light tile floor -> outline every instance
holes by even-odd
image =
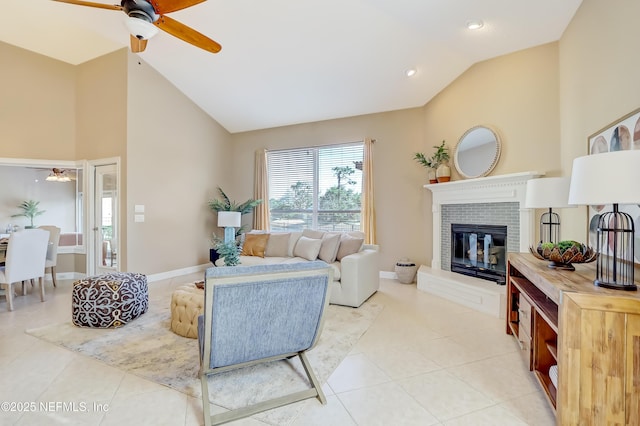
[[[293,426],[324,425],[338,426],[405,425],[539,425],[554,425],[553,413],[532,374],[526,370],[513,337],[506,335],[503,321],[420,291],[415,286],[382,279],[380,291],[372,297],[385,307],[370,328],[323,386],[329,401],[324,407],[316,400],[302,401],[303,409]],[[0,408],[0,425],[199,425],[203,423],[200,400],[106,365],[93,359],[36,339],[24,333],[25,329],[71,320],[71,280],[60,280],[56,289],[47,281],[47,302],[41,303],[36,292],[16,297],[14,312],[6,312],[6,302],[0,300],[0,402],[20,403],[43,402],[51,403],[49,412],[7,412],[4,404]],[[201,279],[201,273],[150,283],[150,303],[172,291],[177,285]],[[232,423],[238,425],[265,425],[256,419],[245,419]],[[67,402],[64,408],[54,405]]]

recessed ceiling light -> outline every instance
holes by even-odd
[[[411,69],[407,69],[405,72],[405,74],[407,77],[411,77],[415,75],[417,72],[417,70],[412,68]]]
[[[467,28],[471,30],[476,30],[481,28],[485,25],[484,24],[482,20],[471,20],[466,23]]]

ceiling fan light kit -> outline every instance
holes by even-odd
[[[158,29],[156,26],[149,22],[136,17],[130,16],[126,18],[124,23],[128,30],[132,35],[138,39],[143,40],[147,40],[153,37],[158,33]]]
[[[70,182],[71,178],[66,174],[66,170],[59,169],[57,168],[53,168],[50,174],[49,174],[45,180],[47,181],[54,182]]]

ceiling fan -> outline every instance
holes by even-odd
[[[48,172],[48,175],[45,180],[47,181],[60,182],[68,182],[76,180],[76,175],[77,171],[74,169],[66,169],[54,167],[55,168],[35,167],[30,167],[28,166],[25,168],[40,171]]]
[[[212,53],[218,53],[221,49],[221,45],[193,29],[165,15],[165,14],[193,6],[206,0],[122,0],[120,5],[111,5],[80,0],[52,0],[60,2],[91,7],[122,11],[126,13],[128,17],[125,23],[130,32],[131,51],[135,53],[143,52],[147,46],[147,41],[157,33],[158,28],[188,43]]]

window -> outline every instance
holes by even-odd
[[[360,230],[362,178],[363,143],[273,151],[267,153],[269,185],[270,226],[272,230],[300,230],[307,228],[329,231],[347,231]]]

